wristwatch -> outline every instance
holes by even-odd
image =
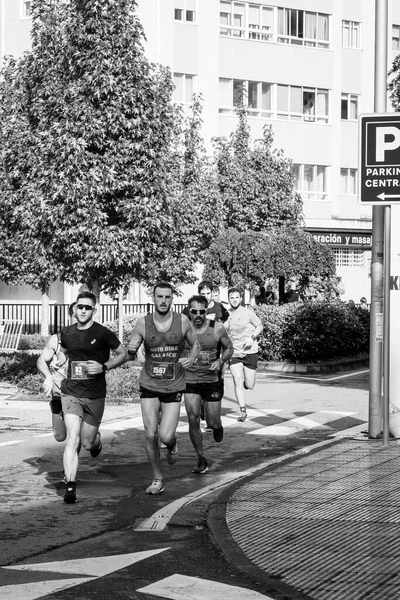
[[[102,367],[102,371],[105,372],[108,370],[108,366],[105,364],[103,364]]]

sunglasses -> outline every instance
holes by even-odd
[[[202,315],[206,314],[206,309],[200,309],[198,310],[194,309],[190,309],[190,313],[193,315]]]
[[[94,307],[90,305],[80,304],[78,304],[76,305],[77,309],[82,310],[93,311],[95,307]]]

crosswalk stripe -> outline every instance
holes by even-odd
[[[270,597],[249,589],[194,577],[177,574],[171,576],[139,589],[137,591],[145,594],[149,594],[172,600],[180,600],[188,598],[191,600],[220,600],[222,596],[232,600],[274,600]]]
[[[94,579],[95,578],[90,577],[88,578],[79,578],[33,582],[22,584],[9,585],[0,587],[0,592],[2,600],[36,600],[49,594],[61,591],[85,583]]]
[[[347,413],[332,411],[319,411],[309,415],[314,417],[314,420],[303,416],[285,420],[281,423],[272,425],[247,432],[250,435],[262,435],[285,436],[301,431],[318,427],[328,429],[330,428],[328,424],[333,420],[331,415],[349,416],[356,415],[356,412]]]

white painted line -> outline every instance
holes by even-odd
[[[318,377],[299,375],[293,375],[285,373],[279,372],[259,372],[257,375],[272,377],[278,377],[291,379],[295,379],[317,381],[321,381],[323,382],[328,381],[332,381],[341,379],[348,378],[367,373],[369,373],[369,369],[365,369],[367,370],[363,370],[344,374],[330,377]]]
[[[124,430],[134,428],[139,429],[143,429],[143,424],[141,416],[131,418],[104,424],[102,422],[101,429],[102,431],[106,431]]]
[[[16,440],[12,441],[0,443],[0,447],[5,446],[17,444],[22,442],[24,440]]]
[[[169,547],[164,548],[127,554],[108,556],[93,557],[81,559],[75,559],[64,561],[59,561],[3,567],[10,570],[35,571],[70,574],[95,577],[102,577],[111,573],[119,570],[169,549]]]
[[[9,585],[0,587],[1,600],[35,600],[56,592],[64,590],[93,580],[95,578],[73,578],[75,579],[70,579],[33,582],[22,584]]]
[[[284,436],[293,434],[307,429],[320,428],[328,428],[330,427],[324,423],[329,423],[332,414],[337,415],[348,416],[358,414],[355,412],[348,412],[320,411],[311,414],[325,414],[326,416],[323,421],[315,421],[305,417],[299,417],[286,420],[280,424],[271,425],[263,428],[255,429],[246,433],[248,435],[261,435]]]
[[[223,596],[229,600],[273,600],[272,598],[248,589],[203,579],[176,574],[171,576],[137,590],[139,592],[173,600],[220,600]]]

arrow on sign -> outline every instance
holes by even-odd
[[[384,192],[376,197],[384,201],[387,199],[400,199],[400,194],[385,194]]]

